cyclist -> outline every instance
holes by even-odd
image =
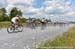
[[[19,16],[18,15],[16,16],[11,19],[12,25],[12,26],[14,29],[15,30],[16,29],[16,25],[19,25]]]
[[[34,18],[32,18],[31,21],[31,26],[34,27],[35,27],[36,23],[36,19]]]
[[[42,27],[46,25],[46,19],[44,18],[42,19],[41,20]]]
[[[34,18],[32,18],[31,22],[34,23],[35,23],[36,19]]]

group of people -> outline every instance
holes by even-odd
[[[17,26],[14,26],[19,24],[19,21],[20,19],[18,15],[16,16],[11,19],[12,25],[15,31],[16,27]],[[42,26],[46,24],[46,22],[47,22],[45,18],[41,18],[43,19],[40,19],[40,24],[41,22]],[[35,24],[36,20],[35,18],[31,18],[28,22],[29,22],[34,25],[37,25]]]
[[[31,25],[35,26],[36,25],[37,27],[37,23],[42,23],[41,24],[42,26],[46,26],[45,25],[47,22],[48,21],[44,18],[43,18],[39,20],[41,21],[37,22],[38,20],[35,18],[31,18],[26,22],[30,25],[27,26]]]

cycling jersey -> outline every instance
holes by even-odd
[[[45,22],[45,19],[42,19],[41,22]]]
[[[33,24],[36,20],[34,19],[32,19]]]
[[[15,24],[17,23],[16,20],[20,19],[17,17],[13,17],[11,21]]]

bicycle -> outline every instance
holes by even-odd
[[[19,25],[15,25],[16,26],[16,29],[14,30],[14,29],[12,25],[10,25],[10,27],[7,27],[7,31],[8,33],[21,32],[23,31],[23,25],[20,24]],[[15,30],[16,30],[16,31]]]

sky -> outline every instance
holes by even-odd
[[[5,7],[7,11],[7,13],[8,15],[13,7],[17,7],[19,9],[23,12],[23,17],[27,18],[31,17],[34,18],[32,17],[39,18],[43,18],[43,17],[47,19],[49,19],[49,16],[51,20],[54,21],[75,21],[75,0],[0,0],[0,8]]]

